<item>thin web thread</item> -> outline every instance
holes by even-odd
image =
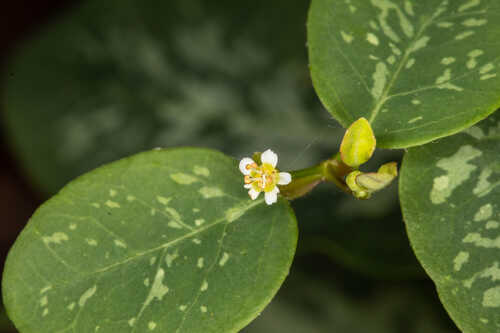
[[[297,163],[303,158],[304,154],[316,144],[323,141],[323,140],[329,129],[337,129],[341,127],[340,124],[339,124],[335,122],[334,125],[328,124],[327,126],[328,128],[324,130],[309,143],[299,152],[293,161],[288,164],[288,166],[287,170],[292,170]]]

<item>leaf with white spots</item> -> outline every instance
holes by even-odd
[[[257,316],[270,301],[287,275],[295,250],[297,235],[296,219],[287,201],[282,199],[270,207],[262,200],[252,201],[243,187],[243,180],[235,160],[212,150],[187,148],[146,152],[103,166],[73,181],[38,209],[11,249],[5,267],[2,289],[6,307],[17,328],[23,333],[86,332],[112,333],[169,332],[237,332]]]
[[[345,127],[361,117],[368,119],[374,131],[378,147],[403,148],[423,144],[439,138],[454,134],[485,118],[500,106],[500,77],[498,73],[500,66],[500,2],[496,0],[353,0],[349,2],[330,0],[313,0],[308,19],[308,46],[312,79],[317,93],[328,111]],[[355,6],[358,10],[352,11],[350,6]]]
[[[409,149],[404,158],[400,176],[400,199],[409,237],[416,254],[426,271],[436,284],[441,300],[455,322],[465,332],[498,332],[500,328],[500,214],[500,111],[470,129],[435,143]]]

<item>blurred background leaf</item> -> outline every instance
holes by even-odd
[[[345,131],[323,109],[313,91],[307,67],[305,23],[309,1],[305,0],[240,3],[227,0],[212,2],[197,0],[162,1],[114,0],[104,3],[92,0],[68,8],[19,47],[5,67],[2,94],[2,120],[9,146],[32,189],[41,192],[42,199],[54,193],[69,180],[101,164],[144,150],[160,146],[196,145],[217,149],[239,158],[270,147],[280,154],[279,166],[284,171],[309,166],[335,154]],[[300,258],[321,258],[312,275],[327,271],[337,278],[359,276],[351,272],[361,272],[370,277],[361,280],[375,283],[372,277],[396,280],[406,277],[425,277],[410,248],[401,218],[395,185],[375,195],[368,201],[358,201],[325,184],[308,196],[294,202],[300,230],[297,273],[307,261]],[[293,300],[296,291],[289,288],[287,282],[270,309],[262,315],[274,326],[262,327],[261,332],[274,332],[304,307],[310,307],[306,297]],[[344,317],[346,325],[363,325],[363,302],[382,304],[386,302],[379,293],[369,293],[358,303],[359,293],[344,298],[332,293],[335,302],[346,303],[353,316]],[[321,283],[314,279],[307,283],[317,286],[309,292],[318,298],[313,309],[321,309],[324,294],[331,288],[344,293],[345,286],[329,278]],[[410,284],[403,286],[400,293],[422,293],[428,307],[440,307],[432,287],[421,290]],[[382,163],[400,159],[401,154],[393,151],[377,151],[373,160],[363,170],[373,170]],[[310,331],[330,332],[328,311],[325,322]],[[450,321],[442,311],[438,319],[447,325]],[[13,177],[21,178],[21,171],[15,170]],[[14,240],[11,236],[5,243],[5,249]],[[23,215],[31,212],[33,208],[24,208]],[[305,318],[314,325],[314,317]],[[306,310],[300,317],[311,316]]]
[[[309,333],[339,332],[360,333],[456,333],[457,331],[452,322],[442,320],[447,315],[440,305],[427,296],[434,286],[429,281],[392,283],[370,280],[338,270],[333,270],[318,272],[317,267],[328,263],[317,257],[300,258],[275,299],[256,320],[242,331],[248,333],[266,332]]]
[[[305,62],[305,34],[303,24],[307,7],[307,1],[277,1],[270,8],[264,0],[247,5],[226,1],[212,3],[194,0],[141,2],[132,0],[120,1],[114,0],[103,5],[100,1],[88,1],[46,29],[22,47],[13,59],[5,93],[5,119],[12,142],[29,175],[48,194],[54,193],[69,180],[101,164],[156,146],[195,145],[209,146],[237,156],[273,146],[285,161],[281,166],[297,167],[310,164],[321,156],[322,149],[330,152],[331,140],[340,129],[322,110],[312,91]],[[301,150],[313,140],[316,146],[297,157]],[[336,129],[327,127],[330,122]]]

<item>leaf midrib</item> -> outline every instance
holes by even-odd
[[[171,247],[187,239],[189,239],[225,221],[232,223],[236,221],[236,220],[229,222],[226,215],[211,223],[204,226],[175,239],[171,240],[153,248],[139,252],[127,258],[110,265],[104,267],[91,272],[83,273],[80,274],[80,278],[84,278],[96,274],[104,273],[114,268],[135,260],[157,251]],[[237,218],[238,220],[245,215],[247,211],[262,203],[265,200],[261,199],[249,203],[248,205],[242,206],[236,205],[232,207],[238,207],[245,212]],[[56,259],[61,260],[61,259],[54,250],[44,243],[47,248],[52,254],[57,254]],[[33,226],[35,232],[41,237],[41,233],[37,228]],[[78,273],[79,271],[64,262],[69,268]],[[52,284],[53,288],[57,287],[57,284]]]
[[[384,90],[376,105],[372,110],[370,114],[369,121],[372,125],[380,111],[382,107],[388,99],[388,95],[394,84],[397,80],[402,69],[407,63],[409,57],[412,53],[412,49],[416,41],[418,41],[422,35],[428,27],[438,16],[431,15],[421,26],[416,35],[412,39],[405,51],[405,52],[399,63],[397,68],[388,84]],[[435,8],[434,13],[442,4],[442,3]]]

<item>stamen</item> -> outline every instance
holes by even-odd
[[[245,168],[248,170],[257,168],[259,166],[255,163],[249,163],[251,164],[247,164]]]
[[[276,196],[279,191],[277,184],[280,179],[280,173],[271,163],[262,163],[259,165],[254,161],[249,158],[245,158],[240,161],[240,165],[245,165],[243,170],[242,166],[239,168],[244,175],[245,188],[251,188],[253,191],[251,197],[254,201],[260,192],[266,192],[266,203],[271,204],[276,202]],[[267,154],[271,154],[273,158],[277,160],[277,156],[270,149],[264,153]],[[250,163],[246,162],[250,161]]]

